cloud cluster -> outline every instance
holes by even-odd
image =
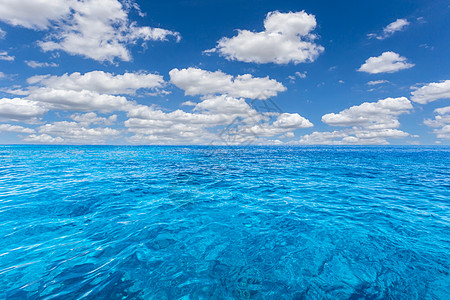
[[[450,138],[450,106],[446,106],[448,107],[444,107],[436,109],[434,111],[436,115],[434,119],[425,119],[424,124],[430,127],[434,127],[435,129],[433,131],[438,139],[442,139],[449,140]]]
[[[327,124],[332,126],[351,127],[352,128],[330,132],[315,132],[309,135],[305,135],[299,140],[298,144],[388,144],[387,138],[401,138],[409,136],[409,134],[397,129],[400,125],[398,118],[401,114],[408,113],[413,108],[410,101],[404,97],[399,98],[388,98],[380,100],[376,102],[365,102],[360,105],[351,107],[336,114],[334,113],[327,114],[322,117],[322,121]]]
[[[385,39],[391,36],[396,32],[403,31],[406,27],[410,25],[410,23],[406,20],[408,19],[397,19],[397,20],[387,25],[383,30],[382,34],[376,34],[374,33],[368,34],[369,39],[370,38],[375,38],[381,40]]]
[[[240,75],[235,77],[219,71],[212,72],[196,68],[189,68],[180,70],[175,68],[169,72],[171,82],[179,88],[184,90],[186,95],[194,96],[195,95],[210,95],[225,94],[234,97],[239,97],[264,100],[277,95],[277,93],[287,90],[283,85],[275,80],[268,77],[260,78],[256,78],[249,74]]]
[[[37,128],[38,134],[32,134],[23,139],[25,142],[34,143],[66,144],[103,144],[112,139],[119,136],[120,132],[118,130],[106,127],[105,128],[99,127],[91,127],[85,124],[75,122],[63,121],[43,125]]]
[[[8,52],[4,51],[1,51],[0,49],[0,60],[9,61],[14,61],[16,57],[8,55]]]
[[[435,101],[441,99],[446,99],[450,98],[450,80],[446,80],[441,82],[436,82],[430,83],[412,92],[411,95],[412,95],[411,100],[420,104],[424,104]]]
[[[61,50],[73,55],[79,55],[99,61],[112,61],[116,58],[125,61],[131,61],[131,56],[127,46],[134,43],[138,40],[149,41],[164,41],[170,36],[180,39],[179,33],[160,28],[140,27],[134,22],[130,21],[128,17],[128,8],[138,5],[124,5],[118,0],[24,0],[20,1],[10,0],[0,1],[0,20],[15,26],[22,26],[30,29],[41,30],[50,30],[50,34],[42,41],[38,43],[42,50],[47,51]]]
[[[245,62],[264,63],[286,64],[291,62],[295,64],[306,62],[313,62],[325,49],[321,46],[313,42],[318,37],[311,33],[317,25],[315,16],[307,13],[303,11],[297,12],[282,13],[278,11],[267,13],[264,23],[265,30],[261,32],[254,32],[247,30],[238,30],[238,35],[231,38],[224,37],[217,42],[217,46],[210,50],[205,50],[206,53],[217,52],[229,60],[236,60]]]
[[[384,73],[393,73],[402,70],[411,68],[415,65],[407,62],[407,58],[403,57],[396,53],[391,51],[382,53],[379,57],[372,57],[368,58],[362,66],[357,71],[373,74]]]

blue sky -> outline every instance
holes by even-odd
[[[22,0],[0,0],[0,143],[67,144],[285,144],[292,145],[327,144],[450,144],[450,1],[250,1]]]

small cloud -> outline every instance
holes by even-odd
[[[368,58],[362,66],[357,71],[373,74],[384,73],[393,73],[405,69],[411,68],[416,65],[407,62],[407,59],[392,51],[382,53],[379,57],[372,57]]]
[[[427,44],[423,44],[419,45],[419,47],[431,50],[434,50],[434,46],[431,46]]]
[[[0,28],[0,39],[4,39],[6,35],[6,32]]]
[[[333,66],[329,68],[328,71],[333,71],[337,69],[337,66]]]
[[[383,27],[383,31],[381,34],[371,33],[367,35],[369,39],[374,38],[381,40],[385,39],[393,35],[395,32],[402,31],[408,26],[411,24],[405,19],[397,19],[397,20],[389,24],[384,28]]]
[[[344,83],[346,83],[342,80],[337,81],[342,84]]]
[[[184,106],[195,106],[198,104],[192,101],[186,101],[181,104]]]
[[[298,76],[298,77],[303,79],[306,78],[307,74],[306,76],[307,72],[305,70],[303,73],[299,72],[295,72],[295,75]]]
[[[15,57],[13,56],[9,56],[7,52],[5,51],[0,51],[0,60],[10,61],[14,61]]]
[[[45,62],[29,61],[25,61],[25,62],[29,67],[33,68],[50,67],[58,67],[59,65],[53,62],[47,63],[49,62]]]
[[[371,86],[376,85],[387,83],[389,83],[389,81],[387,80],[374,80],[376,81],[371,81],[367,82],[367,85]]]

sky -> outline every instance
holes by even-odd
[[[341,1],[194,0],[190,1],[97,0],[0,0],[0,144],[77,144],[176,145],[418,145],[450,145],[450,4],[449,0]]]

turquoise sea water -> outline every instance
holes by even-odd
[[[450,147],[157,147],[64,146],[0,146],[0,299],[450,299]]]

